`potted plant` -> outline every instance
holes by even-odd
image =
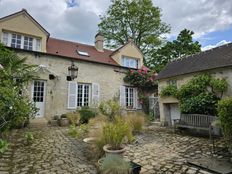
[[[62,127],[67,126],[69,126],[69,120],[67,119],[67,115],[66,114],[62,114],[60,117],[59,121],[59,125]]]
[[[125,146],[123,146],[123,143],[127,141],[130,142],[133,140],[132,131],[128,123],[127,123],[120,118],[116,118],[115,122],[111,122],[106,124],[103,128],[103,135],[102,135],[107,145],[103,146],[103,150],[107,153],[105,154],[112,154],[119,155],[123,154],[124,151],[125,153]]]

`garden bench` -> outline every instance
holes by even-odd
[[[201,130],[207,130],[211,135],[211,128],[212,130],[211,123],[216,120],[216,117],[214,116],[209,115],[193,114],[181,114],[180,117],[180,119],[175,119],[174,122],[174,126],[175,130],[179,128],[185,128]]]

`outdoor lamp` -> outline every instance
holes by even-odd
[[[67,80],[70,81],[75,80],[73,79],[77,78],[78,71],[78,67],[76,66],[75,65],[73,61],[72,60],[71,66],[68,67],[68,74],[70,75],[67,76]]]

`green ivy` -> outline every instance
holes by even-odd
[[[232,98],[230,97],[231,98],[226,98],[219,101],[218,103],[218,107],[217,109],[219,117],[223,132],[228,144],[232,151]]]
[[[166,96],[172,96],[176,97],[177,95],[177,91],[178,93],[177,88],[175,85],[168,85],[167,87],[162,90],[160,95],[163,97]]]

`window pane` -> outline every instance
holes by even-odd
[[[4,32],[3,35],[3,43],[4,45],[8,45],[8,40],[9,34]]]
[[[77,101],[77,106],[89,106],[90,89],[90,85],[88,84],[78,84],[78,88]]]

